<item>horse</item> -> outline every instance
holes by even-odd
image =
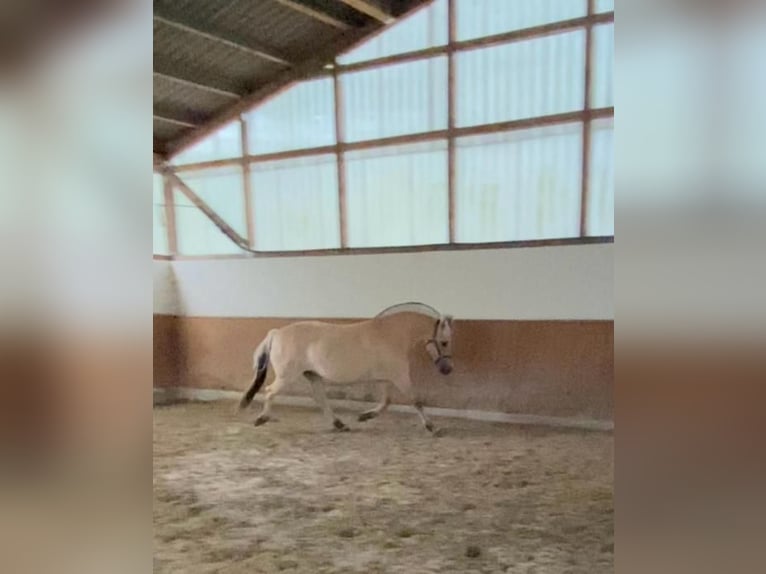
[[[364,382],[384,383],[384,399],[375,407],[360,414],[357,421],[368,421],[384,413],[390,404],[389,390],[391,385],[395,386],[407,401],[413,404],[425,429],[434,434],[435,428],[424,412],[422,403],[416,399],[410,375],[409,354],[413,348],[423,347],[440,373],[447,376],[453,369],[452,350],[453,316],[441,314],[431,307],[422,303],[410,302],[390,306],[371,319],[347,324],[338,324],[316,321],[300,321],[270,331],[254,352],[253,361],[254,378],[251,385],[243,395],[239,404],[240,411],[249,405],[266,380],[269,362],[274,369],[275,377],[267,387],[262,409],[254,422],[255,427],[270,421],[273,398],[291,382],[305,380],[309,382],[315,400],[321,409],[326,420],[337,431],[348,431],[349,427],[334,414],[325,394],[324,384],[350,384]]]

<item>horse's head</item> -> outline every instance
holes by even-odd
[[[450,374],[453,369],[452,352],[452,326],[453,318],[448,315],[439,318],[434,327],[434,331],[432,337],[426,342],[426,349],[434,363],[442,374],[446,375]]]

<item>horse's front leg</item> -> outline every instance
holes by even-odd
[[[324,384],[321,377],[313,373],[304,374],[311,384],[312,390],[315,400],[322,410],[324,416],[334,429],[340,431],[350,431],[349,427],[336,416],[334,414],[325,393]]]
[[[402,393],[406,400],[413,404],[425,429],[434,434],[438,434],[438,430],[436,428],[427,416],[424,411],[422,402],[415,399],[415,397],[412,383],[409,376],[396,378],[393,382],[397,389]]]

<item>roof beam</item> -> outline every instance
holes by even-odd
[[[197,127],[197,124],[184,120],[167,116],[168,115],[158,114],[156,111],[153,115],[153,119],[159,121],[166,123],[188,128],[193,128]]]
[[[194,88],[210,92],[234,100],[240,100],[240,95],[230,90],[214,86],[195,80],[184,78],[165,72],[155,71],[152,72],[154,76]]]
[[[339,0],[354,9],[369,16],[378,21],[385,24],[388,24],[394,21],[393,15],[387,12],[377,5],[369,0]]]
[[[155,4],[154,13],[154,20],[161,23],[175,28],[244,52],[256,57],[284,66],[290,67],[291,63],[284,57],[276,52],[273,48],[257,45],[251,39],[239,38],[233,38],[228,34],[225,36],[205,29],[201,23],[193,22],[187,20],[181,21],[177,18],[159,13]]]
[[[351,29],[353,25],[313,6],[308,5],[299,0],[276,0],[279,4],[310,17],[316,20],[334,27],[340,30],[345,31]]]

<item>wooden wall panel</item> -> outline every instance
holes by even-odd
[[[556,416],[570,416],[608,420],[613,417],[613,321],[457,321],[455,335],[455,371],[446,377],[437,373],[424,352],[413,354],[413,379],[420,396],[428,406]],[[156,316],[155,324],[155,386],[188,386],[196,388],[239,390],[246,388],[252,376],[252,352],[269,330],[289,323],[296,319],[168,317]],[[374,400],[379,396],[378,385],[331,386],[328,394],[334,398]],[[309,395],[308,385],[297,384],[285,394]]]

